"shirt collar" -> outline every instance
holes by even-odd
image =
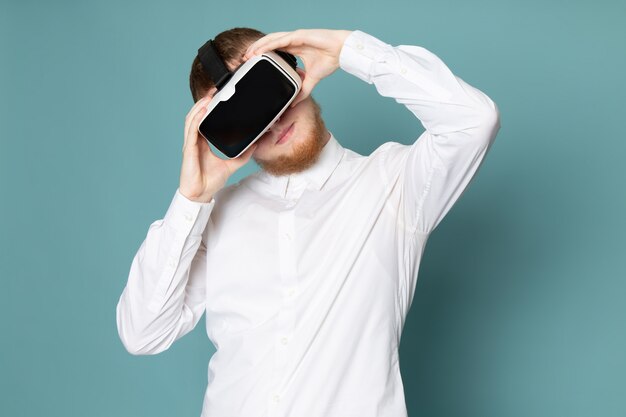
[[[322,149],[318,159],[312,166],[302,171],[288,175],[278,176],[274,176],[263,170],[258,171],[258,178],[269,186],[274,191],[284,197],[286,196],[287,186],[290,181],[292,185],[295,183],[303,183],[319,191],[326,182],[339,163],[344,153],[345,148],[339,143],[331,131],[329,139]]]

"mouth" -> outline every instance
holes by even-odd
[[[294,129],[294,121],[289,127],[279,138],[275,143],[276,144],[281,144],[287,141],[290,137]]]

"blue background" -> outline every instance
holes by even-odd
[[[305,28],[360,29],[388,43],[422,45],[439,56],[453,72],[491,97],[501,109],[501,131],[476,179],[432,235],[427,246],[414,301],[404,330],[400,355],[410,417],[626,416],[626,246],[625,137],[622,126],[625,111],[626,3],[615,1],[465,1],[311,2],[89,1],[2,1],[0,15],[0,310],[0,416],[199,416],[206,383],[207,362],[214,351],[204,332],[204,317],[196,329],[160,355],[137,357],[126,353],[116,332],[115,309],[133,258],[152,221],[162,218],[178,185],[185,115],[193,104],[188,86],[189,68],[199,46],[219,32],[237,26],[253,27],[267,33]],[[424,128],[403,105],[379,95],[374,87],[340,70],[318,84],[312,94],[320,102],[326,124],[344,146],[366,155],[387,140],[412,143]],[[229,185],[258,169],[253,160],[230,178]]]

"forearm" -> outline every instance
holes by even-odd
[[[164,219],[152,223],[144,241],[133,259],[127,283],[120,297],[116,310],[117,323],[119,336],[127,350],[134,354],[154,354],[167,349],[176,340],[193,328],[203,312],[206,246],[202,240],[202,234],[214,203],[193,203],[177,193]]]
[[[456,76],[452,72],[440,58],[423,47],[411,45],[400,45],[395,47],[369,34],[356,30],[346,40],[340,54],[340,64],[343,69],[370,84],[374,84],[377,90],[382,96],[394,98],[397,102],[402,104],[416,116],[430,133],[437,135],[471,129],[482,124],[493,124],[497,118],[497,108],[494,102],[485,94]]]

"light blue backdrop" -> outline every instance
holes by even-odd
[[[152,221],[162,218],[178,184],[184,119],[192,103],[188,87],[189,67],[199,45],[221,31],[236,26],[255,27],[267,33],[305,28],[360,29],[394,45],[420,44],[438,55],[460,77],[488,94],[500,106],[502,127],[495,144],[471,187],[431,236],[401,344],[401,365],[410,417],[528,417],[583,416],[622,417],[626,415],[626,220],[626,138],[622,128],[625,111],[626,3],[615,1],[474,1],[452,0],[425,2],[240,2],[224,4],[202,1],[2,1],[0,12],[0,280],[0,416],[79,416],[199,416],[209,360],[214,350],[203,331],[204,318],[196,329],[159,356],[135,357],[125,351],[116,333],[115,308],[133,257]],[[374,87],[340,70],[317,85],[312,95],[321,103],[327,125],[344,146],[366,155],[388,139],[410,144],[424,128],[404,106],[379,95]],[[231,177],[229,184],[258,169],[253,161]]]

